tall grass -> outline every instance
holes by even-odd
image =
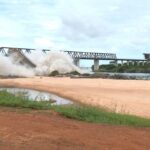
[[[111,124],[114,125],[125,125],[129,126],[146,127],[150,127],[150,119],[147,119],[135,116],[122,114],[118,114],[114,112],[109,112],[103,109],[101,109],[96,107],[88,106],[75,105],[71,106],[55,106],[55,108],[54,109],[61,114],[69,118],[76,119],[82,121],[97,123]]]

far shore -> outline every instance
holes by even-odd
[[[148,118],[150,118],[150,81],[134,80],[123,80],[101,79],[73,79],[65,77],[61,78],[51,77],[35,77],[31,78],[27,78],[5,79],[0,79],[0,87],[11,87],[26,88],[44,91],[53,93],[58,95],[81,103],[88,104],[96,106],[105,107],[117,112],[130,114]]]

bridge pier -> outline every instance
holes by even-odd
[[[132,61],[129,61],[129,66],[133,65],[132,64]]]
[[[135,61],[131,61],[131,66],[135,66]]]
[[[130,64],[130,63],[127,59],[127,66],[131,65]]]
[[[137,66],[139,66],[143,64],[141,63],[143,62],[137,61]]]
[[[124,64],[124,61],[122,59],[121,61],[121,66],[125,65]]]
[[[115,66],[118,67],[118,62],[119,61],[115,60]]]
[[[149,61],[145,61],[145,64],[148,65],[149,65]]]
[[[137,66],[138,65],[138,61],[134,61],[134,66]]]
[[[94,59],[94,71],[98,71],[99,69],[99,60],[98,59]]]
[[[145,64],[145,62],[141,62],[142,64],[143,67]]]
[[[74,64],[78,67],[80,67],[80,59],[74,59]]]

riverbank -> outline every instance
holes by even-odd
[[[36,100],[38,99],[32,99],[23,93],[17,93],[13,94],[8,91],[4,90],[0,91],[0,107],[19,108],[25,110],[23,109],[34,110],[38,110],[40,111],[45,110],[51,112],[53,111],[58,113],[65,117],[75,119],[81,121],[96,123],[106,124],[113,125],[120,125],[138,127],[150,127],[150,119],[147,119],[139,117],[129,115],[125,115],[109,111],[98,107],[94,107],[85,105],[73,104],[63,105],[53,105],[52,101],[50,100],[46,101],[43,99],[42,99],[39,101]]]
[[[150,99],[149,101],[150,93],[150,81],[121,80],[99,79],[81,79],[61,78],[39,77],[36,77],[32,78],[28,78],[6,79],[0,79],[0,86],[3,87],[11,87],[28,88],[45,91],[54,93],[55,94],[62,96],[80,103],[89,104],[95,106],[102,106],[108,108],[112,110],[120,113],[124,113],[150,118]]]

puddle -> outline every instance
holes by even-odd
[[[17,95],[21,95],[25,97],[27,97],[32,100],[41,101],[49,101],[54,105],[67,105],[72,104],[74,103],[70,100],[57,96],[57,95],[45,92],[43,92],[35,90],[26,89],[14,88],[0,88],[0,91],[5,90],[6,90],[10,93]]]

